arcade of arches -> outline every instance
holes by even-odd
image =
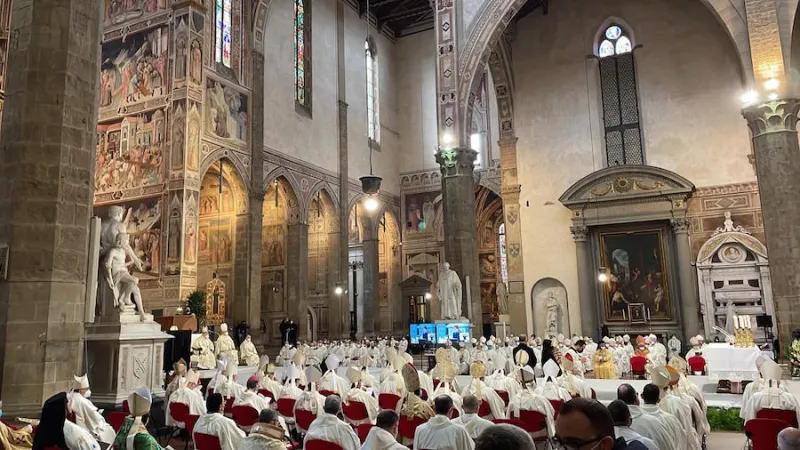
[[[773,317],[776,335],[785,345],[799,322],[800,148],[797,135],[800,46],[796,0],[642,2],[633,0],[389,0],[367,7],[367,0],[108,0],[2,0],[0,10],[0,181],[0,313],[2,398],[17,411],[34,406],[82,370],[87,303],[93,280],[88,254],[90,216],[106,217],[110,206],[122,206],[131,246],[144,265],[135,271],[147,312],[173,316],[189,294],[213,280],[225,287],[225,307],[212,312],[211,324],[247,322],[257,346],[271,348],[280,344],[279,322],[287,315],[299,323],[301,340],[406,333],[410,322],[439,320],[437,278],[447,260],[463,283],[462,311],[479,333],[591,334],[649,331],[664,335],[714,335],[729,303],[741,314]],[[420,304],[403,293],[404,282],[415,276],[430,284],[430,298]],[[366,194],[359,179],[370,174],[383,179],[378,192]],[[631,311],[646,311],[643,324],[631,321]],[[70,13],[51,15],[57,5]]]

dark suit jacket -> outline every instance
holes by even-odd
[[[516,366],[517,352],[523,351],[527,353],[529,357],[527,365],[532,368],[535,368],[537,361],[536,357],[532,349],[524,343],[520,343],[513,351],[513,355]]]

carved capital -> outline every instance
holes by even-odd
[[[800,109],[800,100],[794,99],[782,99],[760,104],[750,106],[743,109],[742,114],[747,121],[754,138],[767,133],[787,131],[796,131],[796,125],[798,121],[798,112]]]
[[[670,222],[671,225],[675,234],[683,234],[688,233],[690,225],[690,221],[685,218],[680,218],[676,219],[671,219]]]
[[[463,147],[458,147],[445,150],[443,149],[435,153],[435,158],[441,169],[442,177],[473,176],[474,163],[477,156],[477,152],[469,148]]]
[[[573,226],[569,228],[573,238],[577,242],[583,242],[587,241],[588,236],[589,232],[588,227],[582,226]]]

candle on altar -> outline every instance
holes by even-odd
[[[626,314],[624,309],[622,310],[623,320],[627,320]]]
[[[751,328],[751,318],[748,314],[748,316],[745,316],[745,320],[746,320],[745,324],[745,328]]]
[[[739,317],[736,315],[733,316],[734,328],[739,328]]]
[[[651,309],[647,308],[647,319],[650,320],[651,320],[651,315],[650,310]]]

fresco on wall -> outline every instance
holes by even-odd
[[[435,208],[434,201],[439,192],[424,192],[426,193],[406,194],[404,200],[404,208],[406,213],[405,232],[411,234],[426,234],[431,233],[435,230],[433,226],[435,215]]]
[[[117,206],[124,208],[123,221],[127,230],[131,247],[143,263],[143,272],[156,276],[160,274],[161,264],[161,235],[162,225],[161,198],[157,197],[124,203]],[[108,205],[94,208],[94,215],[103,218],[107,217]]]
[[[199,227],[199,236],[198,255],[200,264],[230,264],[232,260],[232,252],[233,244],[230,226],[227,221],[222,221],[218,227],[215,220],[209,223],[203,224]]]
[[[211,136],[227,140],[244,142],[247,138],[247,112],[248,108],[247,99],[245,95],[229,86],[225,85],[219,81],[209,78],[206,82],[206,102],[205,115],[206,129]]]
[[[185,100],[180,100],[175,102],[174,111],[172,121],[171,150],[171,162],[170,166],[171,170],[179,170],[183,168],[184,161],[185,133]]]
[[[362,239],[361,230],[361,226],[359,216],[362,212],[358,208],[358,204],[351,209],[350,214],[348,220],[348,240],[350,245],[356,245],[360,244]]]
[[[138,18],[167,9],[167,0],[105,0],[104,7],[104,21],[106,26],[120,24],[126,21]]]
[[[98,134],[96,151],[95,188],[96,193],[135,188],[157,184],[163,181],[162,167],[165,126],[165,114],[163,109],[134,116],[126,117],[119,121],[109,124],[101,124],[97,126]]]
[[[166,74],[168,53],[168,35],[166,26],[129,36],[122,40],[114,41],[103,46],[102,55],[100,90],[100,121],[120,113],[131,113],[129,106],[167,95],[167,78]]]
[[[262,231],[262,266],[267,267],[281,266],[284,265],[284,255],[285,229],[283,225],[270,225],[264,227]]]
[[[188,139],[187,158],[186,165],[188,170],[197,171],[199,165],[201,118],[198,103],[189,100],[189,116]]]

